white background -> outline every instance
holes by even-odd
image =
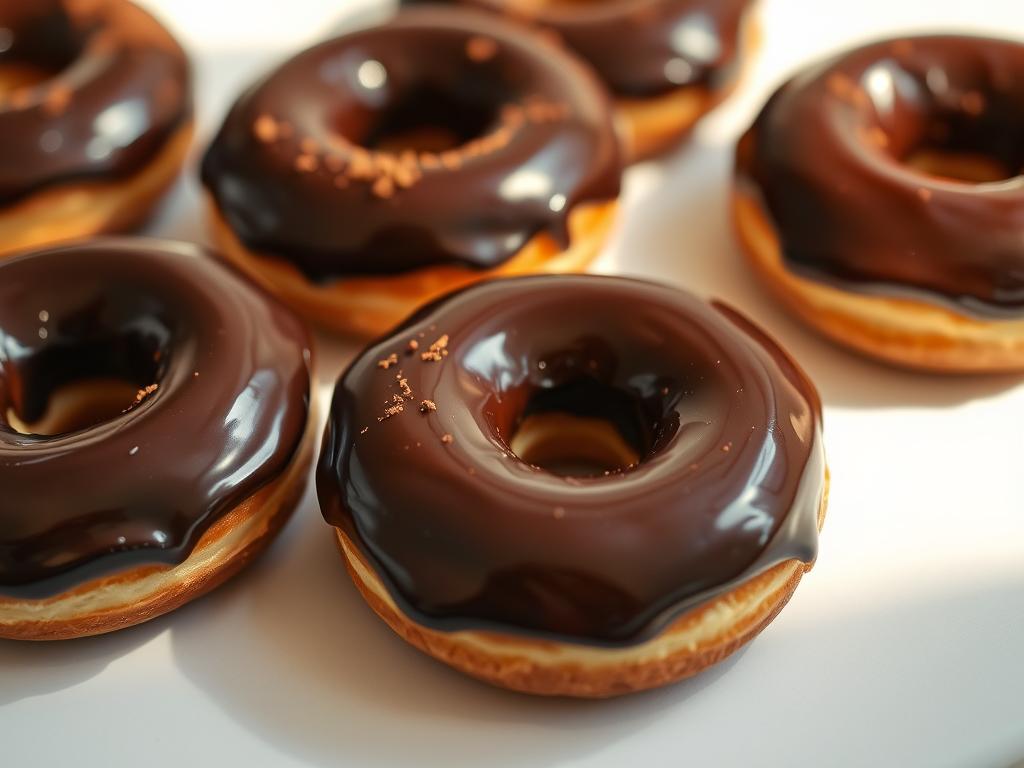
[[[978,30],[1024,38],[1022,0],[764,0],[765,45],[742,92],[701,125],[691,145],[662,161],[634,168],[627,177],[625,217],[599,269],[654,277],[730,301],[778,336],[817,381],[826,405],[826,441],[833,473],[832,498],[818,564],[782,615],[744,653],[698,678],[661,691],[605,703],[539,700],[493,690],[449,671],[406,646],[372,615],[351,587],[311,494],[267,557],[214,594],[154,623],[106,637],[51,645],[0,643],[0,764],[12,766],[350,765],[625,766],[1005,766],[1024,757],[1024,391],[1015,377],[941,378],[890,370],[827,345],[779,312],[747,274],[729,229],[725,206],[733,142],[771,88],[804,62],[847,43],[886,32],[929,29]],[[150,0],[195,56],[202,146],[238,89],[282,55],[321,35],[356,4],[342,0]],[[194,159],[153,231],[202,240]],[[320,348],[322,397],[352,350],[331,343]]]

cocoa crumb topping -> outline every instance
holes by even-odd
[[[319,162],[316,156],[308,154],[300,154],[295,161],[295,169],[301,172],[313,172],[319,167]]]
[[[369,427],[367,426],[365,427],[364,427],[360,430],[360,434],[364,434],[368,431]]]
[[[159,386],[158,384],[154,383],[138,390],[135,397],[135,404],[139,404],[147,397],[157,390]]]
[[[409,353],[415,352],[419,347],[419,343],[416,339],[412,339],[408,341],[407,349]]]
[[[429,348],[426,352],[421,353],[421,360],[427,362],[437,362],[442,360],[442,358],[448,354],[447,348],[449,341],[449,336],[444,334],[431,344]]]
[[[398,364],[398,359],[397,354],[393,353],[387,357],[377,361],[377,366],[382,369],[387,370],[390,366]]]
[[[480,63],[485,62],[491,59],[496,55],[498,48],[496,41],[491,38],[482,36],[473,36],[467,41],[466,50],[466,54],[469,59],[475,62]]]
[[[380,176],[374,183],[372,187],[373,194],[383,199],[389,199],[394,195],[395,189],[395,184],[390,176]]]
[[[453,443],[454,439],[452,435],[446,432],[441,439],[442,444],[449,444]]]
[[[420,405],[420,413],[426,414],[437,410],[437,406],[433,401],[429,400],[423,400]]]
[[[407,378],[403,377],[401,371],[396,377],[398,384],[403,396],[408,397],[412,396],[412,391],[410,386],[409,386]]]
[[[255,136],[261,141],[268,143],[276,141],[279,136],[279,128],[277,122],[269,115],[264,114],[257,118],[253,126]]]

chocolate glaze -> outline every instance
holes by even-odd
[[[553,31],[574,51],[589,63],[616,96],[642,98],[660,95],[685,86],[702,86],[712,90],[723,87],[735,78],[739,64],[741,21],[753,3],[749,0],[604,0],[600,2],[575,2],[571,0],[550,0],[540,3],[523,0],[447,0],[462,5],[487,9]],[[404,0],[405,4],[414,5],[437,0]]]
[[[145,564],[181,563],[211,524],[282,472],[297,450],[307,418],[309,389],[309,337],[300,322],[287,310],[230,269],[191,246],[138,239],[110,239],[40,251],[0,263],[0,513],[0,594],[25,599],[54,595],[96,577]],[[20,434],[10,426],[8,411],[31,423],[41,415],[53,390],[69,383],[96,378],[124,379],[141,389],[138,401],[118,416],[84,430],[53,436]]]
[[[356,542],[403,611],[422,624],[442,630],[487,628],[598,645],[630,645],[651,637],[682,612],[784,559],[814,560],[824,476],[819,403],[814,387],[775,344],[733,311],[662,286],[620,278],[578,276],[526,278],[483,283],[424,309],[397,332],[368,349],[338,380],[316,478],[323,516]],[[525,415],[545,408],[610,419],[642,457],[638,466],[601,477],[563,477],[525,463],[510,452],[510,440]],[[447,356],[424,362],[421,350],[447,334]],[[416,406],[425,398],[437,406],[423,415]],[[405,399],[403,411],[394,412],[395,394]],[[407,352],[408,340],[420,340],[417,353]],[[392,353],[398,362],[381,367]]]
[[[0,52],[0,66],[28,66],[50,75],[41,82],[0,95],[0,204],[9,204],[43,187],[98,177],[123,176],[137,172],[162,149],[169,137],[191,117],[188,64],[182,49],[150,15],[124,0],[88,2],[81,0],[0,0],[0,27],[10,34],[10,46]]]
[[[251,249],[289,260],[311,279],[322,280],[353,274],[388,274],[444,263],[485,270],[512,258],[535,234],[546,230],[565,243],[567,214],[580,202],[614,199],[619,191],[621,162],[607,99],[595,78],[570,56],[532,34],[484,14],[440,8],[406,10],[385,26],[354,32],[302,52],[250,88],[234,106],[203,160],[202,177],[232,231]],[[438,152],[380,149],[389,134],[439,125],[454,135],[458,148]]]
[[[740,189],[759,196],[778,230],[784,257],[793,270],[850,289],[885,295],[910,296],[938,302],[965,314],[993,318],[1022,315],[1024,307],[1024,139],[1024,44],[972,37],[936,36],[883,41],[852,51],[797,75],[772,97],[742,141],[736,158]],[[951,152],[976,152],[998,161],[1012,178],[999,182],[975,184],[929,175],[906,164],[904,159],[923,148]]]

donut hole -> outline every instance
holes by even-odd
[[[141,329],[104,337],[70,338],[59,334],[53,343],[45,343],[14,360],[5,361],[0,372],[0,421],[11,430],[23,434],[56,437],[93,428],[117,418],[142,405],[158,392],[168,356],[166,328],[154,329]],[[39,330],[50,335],[45,324]]]
[[[1004,181],[1019,175],[1024,167],[1024,103],[1011,94],[1004,93],[979,75],[955,81],[955,76],[933,69],[921,80],[915,80],[915,94],[908,94],[896,107],[908,110],[905,133],[888,136],[892,152],[900,162],[916,172],[938,178],[974,184]]]
[[[337,130],[348,140],[369,150],[399,154],[404,151],[427,152],[441,152],[454,149],[484,136],[500,121],[501,109],[506,102],[504,88],[498,83],[487,83],[471,78],[464,78],[457,88],[440,86],[429,82],[409,83],[388,93],[381,103],[374,106],[364,103],[346,109],[336,122]]]
[[[40,86],[64,72],[81,55],[83,44],[62,6],[49,0],[42,0],[37,3],[0,3],[0,97]]]
[[[539,387],[529,396],[509,441],[510,450],[522,461],[556,475],[568,477],[598,477],[624,471],[637,465],[652,452],[654,430],[645,422],[643,402],[630,393],[590,378],[582,378],[569,383],[551,387]]]
[[[935,117],[928,122],[922,136],[901,159],[904,164],[918,172],[934,177],[976,184],[1002,181],[1020,174],[1022,166],[1021,147],[1009,145],[1002,136],[1003,132],[1012,133],[1003,127],[998,134],[989,126],[973,122],[956,113]]]

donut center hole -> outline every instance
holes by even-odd
[[[987,183],[1005,180],[1017,175],[999,160],[979,152],[954,151],[931,147],[921,147],[916,149],[904,159],[905,164],[926,175],[970,183]]]
[[[444,89],[427,84],[402,89],[378,109],[348,109],[338,127],[341,134],[354,143],[371,150],[398,154],[405,151],[438,153],[456,148],[485,135],[499,121],[501,105],[497,93],[478,92],[478,87],[471,93],[459,92],[450,88]]]
[[[571,477],[597,477],[626,470],[637,465],[650,450],[649,430],[645,429],[640,404],[629,394],[590,379],[581,380],[556,387],[537,389],[530,397],[509,442],[512,452],[525,462],[560,476]]]
[[[53,79],[67,69],[80,56],[85,42],[73,26],[63,5],[55,0],[33,0],[32,2],[0,3],[0,97],[39,86]]]
[[[1020,141],[1021,131],[1019,115],[1007,105],[995,101],[991,102],[979,92],[969,91],[961,97],[962,106],[957,110],[939,109],[924,118],[921,132],[902,155],[901,161],[914,170],[930,176],[973,184],[1003,181],[1019,175],[1024,167],[1024,144]]]
[[[12,430],[25,434],[53,437],[89,429],[114,419],[144,404],[158,393],[166,355],[162,345],[153,336],[130,334],[118,338],[90,340],[78,342],[59,339],[53,344],[44,344],[21,359],[5,362],[0,373],[0,418]]]
[[[136,387],[133,383],[119,379],[93,379],[73,383],[57,388],[50,394],[42,414],[32,421],[24,421],[14,408],[8,408],[7,417],[8,424],[16,431],[25,434],[55,436],[88,429],[115,418],[129,410],[145,396],[146,389]]]

